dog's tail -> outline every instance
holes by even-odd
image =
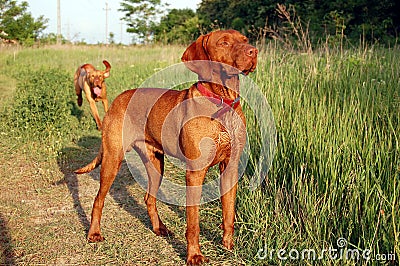
[[[97,156],[93,160],[92,162],[91,162],[87,165],[81,168],[74,171],[74,173],[78,174],[82,174],[87,173],[98,167],[101,163],[102,161],[102,157],[103,153],[102,150],[102,146],[101,146]]]

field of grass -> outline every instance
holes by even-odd
[[[400,250],[400,64],[400,48],[367,47],[339,51],[332,48],[317,50],[311,55],[282,50],[272,44],[261,49],[257,71],[250,76],[266,96],[274,116],[277,135],[277,146],[272,166],[261,187],[253,191],[248,187],[249,169],[239,183],[235,230],[236,247],[231,253],[221,246],[222,231],[218,228],[222,217],[219,202],[205,204],[201,209],[201,243],[203,251],[210,259],[210,265],[367,265],[385,262],[396,266],[399,262]],[[89,62],[102,69],[101,60],[106,59],[112,64],[111,77],[107,80],[108,94],[111,101],[122,91],[139,85],[155,72],[180,61],[184,47],[169,46],[165,47],[75,47],[28,49],[0,48],[1,129],[0,148],[0,264],[81,264],[180,265],[185,263],[185,208],[159,203],[161,217],[176,236],[168,238],[155,237],[152,232],[143,200],[144,192],[132,177],[126,165],[123,166],[106,200],[102,223],[105,242],[94,244],[87,243],[85,238],[90,221],[91,204],[98,188],[99,171],[79,176],[73,174],[73,170],[86,164],[96,155],[100,142],[100,136],[85,100],[81,109],[76,104],[73,85],[73,75],[78,65]],[[249,130],[251,146],[260,146],[255,122],[249,118]],[[168,174],[182,177],[182,173],[167,164]],[[98,109],[103,116],[101,103]],[[314,250],[317,258],[311,257]]]

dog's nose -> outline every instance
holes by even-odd
[[[258,54],[258,49],[252,46],[245,48],[245,55],[246,55],[252,58],[256,57]]]

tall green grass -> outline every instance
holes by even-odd
[[[260,190],[252,191],[243,186],[239,189],[238,204],[238,241],[241,245],[238,251],[248,261],[257,264],[277,264],[286,262],[279,259],[276,252],[261,261],[256,255],[259,248],[267,252],[281,249],[292,250],[314,249],[319,252],[332,246],[337,248],[337,240],[342,237],[347,240],[349,249],[372,250],[371,258],[377,254],[396,254],[398,260],[400,253],[399,239],[400,221],[399,201],[400,153],[400,127],[399,123],[400,103],[400,68],[396,62],[400,59],[400,49],[372,49],[367,51],[349,50],[342,54],[326,50],[309,54],[293,54],[268,46],[262,53],[255,80],[265,93],[272,107],[276,122],[278,142],[273,166]],[[327,263],[344,263],[325,256]],[[292,263],[314,263],[310,261],[291,260]],[[361,258],[357,263],[368,263]],[[354,259],[345,263],[356,263]]]
[[[399,209],[400,179],[400,126],[399,122],[400,102],[400,51],[399,47],[389,48],[356,49],[339,52],[334,49],[325,49],[308,54],[300,54],[283,50],[272,45],[261,49],[257,71],[250,76],[265,94],[274,114],[277,132],[277,146],[273,164],[262,186],[253,191],[248,186],[249,176],[242,179],[239,187],[237,204],[236,245],[233,255],[246,263],[259,265],[274,264],[357,264],[354,260],[343,261],[326,257],[320,261],[280,260],[275,252],[270,256],[269,251],[313,249],[319,252],[330,247],[335,248],[339,237],[346,238],[349,248],[370,249],[373,254],[396,254],[397,262],[400,255],[400,213]],[[96,132],[86,101],[82,109],[76,109],[73,85],[73,74],[77,66],[89,62],[102,69],[101,61],[106,58],[112,63],[111,76],[107,81],[110,100],[124,90],[137,86],[158,70],[178,62],[184,47],[167,47],[105,48],[31,49],[1,53],[0,71],[19,82],[13,98],[1,113],[2,137],[8,137],[10,143],[26,140],[41,154],[55,154],[64,146],[82,136]],[[214,225],[220,221],[219,205],[211,204],[203,208],[202,214],[208,216],[203,227],[210,230],[209,236],[222,233]],[[261,145],[258,138],[256,122],[248,119],[252,146]],[[260,249],[269,255],[261,260],[257,255]],[[253,163],[259,157],[255,153]],[[361,260],[357,263],[372,263]],[[43,145],[52,147],[46,150]]]

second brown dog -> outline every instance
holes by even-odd
[[[90,105],[90,108],[97,125],[97,127],[100,131],[102,128],[102,124],[96,105],[97,100],[102,102],[105,112],[109,111],[108,110],[108,102],[106,88],[105,78],[108,78],[110,76],[110,72],[111,66],[108,61],[104,60],[103,63],[106,67],[105,71],[97,70],[92,64],[85,64],[79,67],[75,73],[74,78],[74,82],[76,93],[78,97],[77,101],[79,106],[83,105],[82,104],[82,89],[85,93],[85,95]]]

